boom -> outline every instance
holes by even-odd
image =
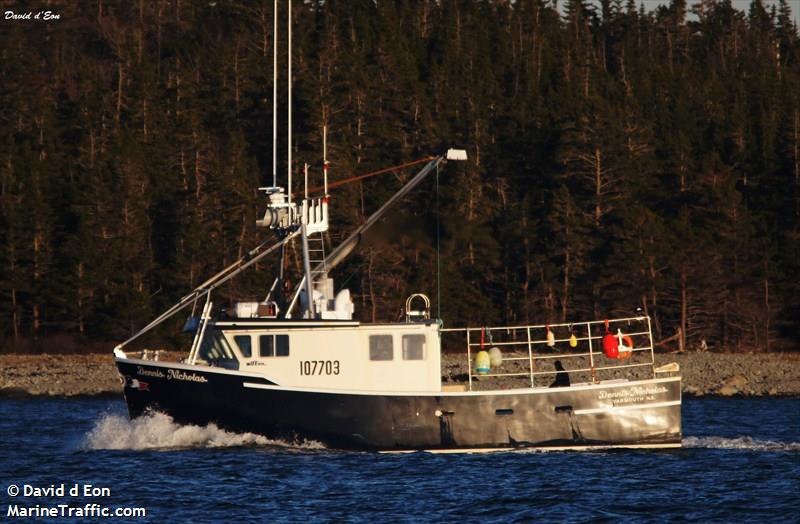
[[[410,180],[341,243],[320,263],[311,272],[316,273],[326,268],[330,270],[343,261],[355,248],[359,243],[365,232],[383,217],[386,213],[395,203],[406,195],[434,170],[448,160],[466,160],[466,151],[450,149],[445,154],[434,157]],[[291,316],[291,311],[299,296],[305,284],[305,276],[296,287],[287,312],[287,317]]]

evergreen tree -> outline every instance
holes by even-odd
[[[360,319],[394,320],[410,292],[433,290],[441,260],[442,313],[449,325],[530,322],[626,314],[638,306],[651,316],[658,340],[681,334],[680,345],[735,349],[791,349],[800,331],[800,265],[800,39],[791,2],[752,0],[743,12],[731,0],[671,0],[651,9],[632,0],[565,0],[559,9],[550,0],[293,1],[293,175],[300,181],[304,161],[311,165],[311,186],[321,182],[322,129],[327,129],[332,182],[458,146],[468,150],[470,160],[440,172],[438,209],[432,179],[411,196],[333,275],[353,290]],[[255,188],[272,184],[273,160],[282,186],[287,175],[286,2],[281,2],[277,156],[272,155],[272,1],[79,3],[60,6],[61,21],[33,26],[2,20],[0,75],[0,344],[5,350],[32,342],[49,349],[48,337],[66,335],[86,344],[124,338],[212,273],[270,234],[253,226],[265,203]],[[412,168],[335,189],[329,242],[337,243],[414,174]],[[221,308],[240,298],[262,298],[271,281],[267,271],[243,273],[214,296]],[[289,269],[293,282],[300,278],[299,246],[291,246]],[[167,325],[151,341],[172,343]]]

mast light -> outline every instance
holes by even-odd
[[[466,161],[468,158],[466,150],[460,149],[449,149],[446,153],[446,159],[456,161]]]

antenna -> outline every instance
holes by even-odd
[[[327,128],[326,124],[323,128],[323,162],[324,192],[324,196],[328,197],[328,165],[329,163],[327,159]]]
[[[287,30],[288,50],[288,114],[287,139],[288,147],[287,162],[288,180],[287,182],[288,188],[287,192],[289,205],[291,204],[292,192],[292,1],[288,0],[288,26]]]
[[[272,161],[273,187],[277,187],[277,57],[278,35],[278,0],[274,0],[274,22],[273,26],[274,30],[273,47],[273,150]]]

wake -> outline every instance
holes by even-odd
[[[98,419],[83,441],[83,448],[93,450],[160,450],[204,448],[253,447],[274,448],[288,450],[321,450],[326,449],[323,444],[313,441],[290,442],[272,439],[253,433],[236,433],[227,431],[212,423],[204,426],[178,424],[169,416],[157,411],[132,420],[123,415],[107,414]],[[756,439],[746,436],[730,438],[713,436],[701,437],[683,437],[682,448],[693,448],[782,452],[800,452],[800,442],[786,442]]]
[[[212,423],[205,426],[183,425],[177,423],[168,415],[156,412],[131,420],[122,415],[106,414],[99,419],[85,437],[82,447],[93,450],[161,450],[199,448],[256,447],[267,447],[300,450],[320,450],[325,448],[321,443],[310,441],[296,443],[274,440],[252,433],[235,433],[224,430]]]
[[[685,448],[698,448],[715,449],[738,450],[769,451],[800,451],[800,442],[785,442],[765,440],[760,440],[745,436],[732,438],[709,436],[711,437],[684,437],[681,444]]]

